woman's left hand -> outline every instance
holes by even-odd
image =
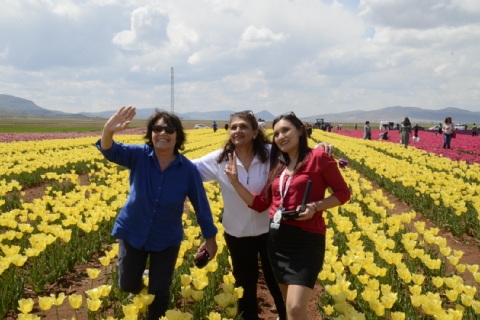
[[[312,219],[316,212],[316,211],[313,207],[313,205],[311,204],[307,204],[306,209],[305,211],[299,214],[300,217],[296,219],[296,220],[300,221]],[[298,206],[296,210],[299,212],[301,208],[301,206]]]

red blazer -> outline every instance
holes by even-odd
[[[311,151],[303,165],[293,178],[284,200],[284,204],[285,210],[295,210],[297,206],[301,205],[308,180],[312,180],[312,187],[308,202],[318,201],[325,198],[325,191],[329,187],[334,191],[333,195],[343,204],[349,200],[351,195],[348,187],[340,172],[336,161],[325,153],[323,148],[319,148]],[[281,202],[279,187],[280,175],[273,182],[272,187],[272,196],[269,202],[264,196],[265,189],[259,194],[254,194],[254,201],[251,208],[259,212],[265,211],[270,206],[270,219],[272,219],[276,209],[280,206]],[[303,221],[291,220],[282,220],[281,223],[297,226],[308,232],[315,233],[326,234],[326,228],[323,216],[323,210],[315,214],[312,219]],[[285,184],[289,176],[285,173],[283,191],[285,188]]]

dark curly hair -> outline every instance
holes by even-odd
[[[253,130],[258,130],[258,131],[258,134],[254,140],[253,138],[253,146],[255,154],[259,156],[262,163],[268,161],[269,154],[265,146],[272,143],[265,135],[263,131],[258,129],[258,123],[256,118],[253,114],[247,113],[241,113],[233,116],[230,120],[230,129],[232,119],[239,118],[244,120],[250,124]],[[226,143],[217,161],[217,165],[225,161],[228,161],[228,155],[233,153],[235,149],[234,143],[229,139]]]
[[[179,152],[179,150],[183,151],[185,149],[186,135],[183,128],[181,121],[178,116],[164,111],[155,110],[157,111],[147,120],[147,131],[144,137],[148,146],[153,147],[152,134],[152,128],[159,119],[163,119],[165,123],[169,126],[175,127],[177,135],[175,144],[174,149],[174,153],[176,156]]]
[[[307,134],[302,122],[294,113],[289,113],[291,114],[282,115],[276,118],[273,122],[272,129],[280,120],[284,119],[288,121],[299,130],[303,129],[302,135],[299,138],[299,152],[297,161],[292,176],[296,174],[304,164],[310,157],[312,149],[308,147],[308,143]],[[283,153],[274,141],[271,148],[270,167],[270,171],[268,176],[264,195],[269,200],[272,194],[271,187],[273,182],[279,175],[282,169],[290,164],[290,159],[288,153]]]

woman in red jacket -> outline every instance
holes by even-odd
[[[293,113],[278,116],[273,122],[274,136],[270,159],[271,164],[266,186],[261,194],[254,194],[247,190],[238,180],[235,155],[225,170],[230,182],[243,200],[252,208],[260,212],[270,208],[270,229],[268,243],[268,253],[275,276],[283,295],[289,320],[308,319],[308,302],[318,275],[322,268],[325,252],[325,242],[326,226],[322,214],[324,210],[341,205],[350,199],[350,191],[340,172],[336,161],[321,149],[312,150],[308,146],[307,136],[301,120]],[[296,220],[281,220],[282,211],[299,210],[308,180],[313,182],[306,209]],[[325,199],[325,191],[329,187],[333,190],[333,194]]]

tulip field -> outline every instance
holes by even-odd
[[[429,150],[426,142],[406,149],[397,143],[364,140],[357,137],[314,130],[309,143],[311,147],[322,141],[331,143],[335,148],[336,157],[348,159],[349,163],[342,173],[353,195],[348,203],[323,213],[327,224],[327,248],[323,270],[318,275],[318,286],[323,288],[322,293],[314,295],[311,302],[325,319],[480,319],[480,310],[478,265],[463,263],[463,252],[449,247],[447,239],[439,235],[439,230],[448,230],[459,240],[466,236],[480,238],[480,172],[479,161],[480,151],[473,145],[455,153],[465,158],[456,158],[445,153]],[[0,317],[10,316],[20,319],[40,319],[45,311],[57,310],[55,319],[59,319],[58,308],[68,304],[71,311],[68,319],[86,317],[90,319],[144,319],[147,306],[156,298],[145,291],[133,297],[121,291],[117,284],[117,263],[118,243],[110,235],[115,218],[129,194],[128,170],[106,161],[94,145],[99,137],[89,133],[60,137],[53,135],[46,138],[5,139],[0,145],[1,164],[0,173]],[[184,234],[171,288],[170,309],[162,319],[239,319],[238,301],[243,295],[243,288],[236,286],[220,220],[223,212],[222,192],[215,183],[204,183],[217,227],[218,256],[202,269],[195,268],[192,261],[202,240],[193,208],[188,205],[183,216]],[[222,147],[228,138],[225,131],[189,130],[183,154],[190,159],[198,158]],[[90,261],[94,256],[103,267],[87,269],[91,284],[87,291],[71,293],[67,287],[56,295],[45,295],[45,289],[67,273]],[[143,144],[140,129],[128,135],[115,136],[116,141],[131,144]],[[409,205],[411,209],[398,214],[383,192],[387,192]],[[24,191],[35,186],[43,186],[43,195],[30,201],[24,201]],[[421,222],[410,223],[419,214],[435,223],[436,227],[428,228]],[[25,298],[25,287],[33,291],[34,298]],[[101,284],[94,281],[100,274],[103,280]],[[80,176],[86,177],[88,183],[81,183]],[[148,287],[148,274],[143,281]],[[381,188],[374,191],[374,182]]]

